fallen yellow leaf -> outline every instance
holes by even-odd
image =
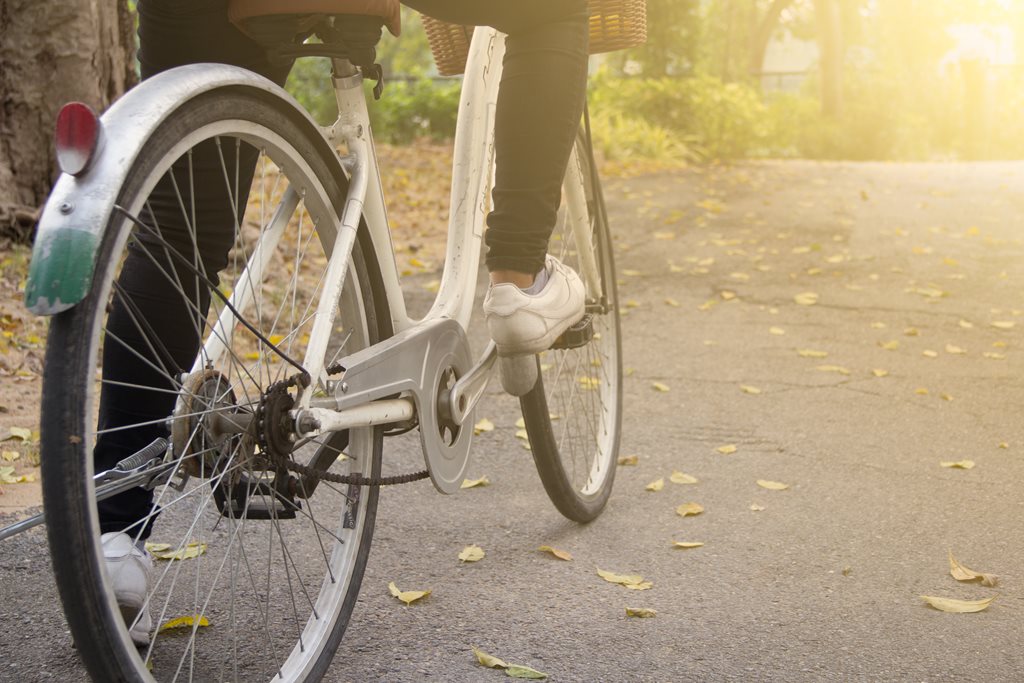
[[[957,581],[968,582],[980,580],[983,586],[994,587],[997,583],[998,577],[994,575],[985,573],[977,572],[959,563],[953,555],[950,548],[948,555],[951,574]]]
[[[645,490],[655,492],[661,491],[664,487],[664,478],[660,478],[657,480],[653,481],[646,485]]]
[[[893,351],[898,350],[900,345],[898,340],[892,340],[885,342],[879,342],[879,346],[883,349]]]
[[[915,394],[924,396],[929,394],[929,390],[926,388],[918,388],[916,389],[915,390]]]
[[[670,387],[662,382],[653,382],[651,387],[655,390],[659,392],[666,393],[670,391]]]
[[[757,387],[748,385],[741,385],[741,389],[744,393],[752,395],[758,395],[762,393],[761,389]]]
[[[871,371],[875,377],[879,378],[883,378],[889,375],[889,371],[882,369],[875,369]]]
[[[493,422],[487,418],[483,418],[474,425],[474,434],[478,435],[485,432],[490,432],[494,430],[495,426]]]
[[[11,462],[18,460],[21,456],[20,452],[16,451],[8,450],[4,450],[0,455],[4,461]]]
[[[695,484],[699,482],[695,477],[675,470],[669,478],[672,483],[681,484]]]
[[[958,346],[950,344],[946,344],[945,351],[950,354],[959,355],[966,354],[967,352],[966,350]]]
[[[159,632],[195,626],[197,620],[192,616],[186,616],[169,620],[159,627]],[[209,620],[204,616],[200,616],[198,620],[198,627],[209,627]]]
[[[749,509],[756,512],[763,511],[767,509],[762,506],[758,504],[754,503],[752,504],[751,504]]]
[[[982,611],[989,607],[991,603],[995,600],[995,596],[985,599],[973,601],[969,601],[922,595],[921,597],[927,604],[936,609],[944,612],[955,613],[973,613]]]
[[[506,675],[513,678],[538,680],[548,678],[547,674],[526,666],[513,664],[510,664],[505,670]]]
[[[673,541],[673,547],[683,549],[691,549],[700,547],[704,546],[704,542],[687,542]]]
[[[1001,442],[998,444],[998,448],[1003,449],[1008,449],[1010,445],[1006,442]]]
[[[766,480],[757,480],[757,485],[763,488],[770,490],[775,490],[779,491],[784,490],[790,488],[788,484],[783,483],[774,481]]]
[[[408,606],[413,602],[429,596],[431,592],[430,590],[422,591],[401,591],[394,582],[390,582],[388,587],[391,594],[398,599],[403,602]]]
[[[819,300],[819,294],[812,292],[806,292],[796,295],[794,298],[795,303],[805,306],[809,306],[816,305]]]
[[[622,585],[628,588],[632,588],[636,590],[644,590],[649,588],[653,585],[650,581],[645,581],[641,575],[623,575],[612,572],[602,570],[597,568],[598,575],[606,581],[612,583]]]
[[[11,437],[21,440],[26,441],[30,440],[32,435],[31,430],[26,428],[20,427],[11,427],[9,431]]]
[[[782,336],[786,334],[785,330],[779,327],[772,327],[768,330],[770,334],[778,336]]]
[[[819,365],[816,369],[823,372],[832,372],[847,376],[851,374],[850,370],[844,367],[836,365]]]
[[[539,551],[546,552],[559,559],[565,561],[572,561],[572,557],[570,553],[550,546],[545,545],[538,548]]]
[[[485,557],[485,551],[480,547],[476,545],[471,545],[464,548],[458,555],[458,559],[464,563],[477,562]]]
[[[473,646],[472,650],[478,661],[482,665],[486,667],[504,669],[509,666],[502,660],[494,656],[484,652]]]
[[[716,451],[722,454],[726,455],[735,453],[738,447],[732,444],[729,444],[716,448]]]
[[[634,466],[638,464],[638,455],[627,455],[619,458],[617,462],[621,466]]]
[[[182,547],[172,551],[169,544],[146,543],[146,548],[155,559],[171,561],[193,559],[198,557],[206,552],[207,544],[199,542],[193,541]]]
[[[635,608],[625,607],[626,616],[640,618],[652,618],[656,616],[656,610],[645,608]]]
[[[1016,323],[1012,321],[996,321],[991,323],[992,327],[1003,330],[1010,330],[1015,327]]]
[[[829,355],[828,352],[808,349],[801,349],[797,351],[798,355],[805,358],[822,359],[826,358]]]
[[[487,486],[491,483],[487,475],[485,475],[477,479],[464,479],[460,487],[462,489]]]
[[[963,469],[968,470],[975,467],[975,462],[967,459],[959,461],[945,461],[940,463],[941,467],[948,468]]]
[[[937,358],[939,354],[936,351],[928,349],[930,350],[924,350],[922,353],[923,356],[930,358]]]
[[[690,502],[681,505],[676,508],[677,515],[684,517],[698,515],[704,512],[704,507],[695,502]]]

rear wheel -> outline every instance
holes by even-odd
[[[588,131],[585,127],[578,137],[566,184],[570,205],[573,193],[582,190],[585,201],[584,229],[574,233],[571,214],[554,233],[549,248],[552,253],[582,275],[587,288],[587,323],[572,340],[563,335],[563,343],[537,356],[540,377],[532,390],[520,399],[521,406],[535,464],[549,498],[563,515],[576,522],[588,522],[600,515],[612,490],[620,436],[622,399],[621,343],[618,305],[609,227],[599,180],[594,165]]]
[[[53,318],[48,345],[42,407],[42,462],[47,529],[57,582],[78,650],[94,680],[302,681],[319,679],[328,667],[354,606],[370,546],[378,497],[378,487],[327,481],[303,471],[375,478],[380,472],[382,434],[379,429],[355,429],[306,441],[289,432],[287,412],[300,390],[317,397],[328,391],[324,375],[301,388],[299,366],[309,365],[313,316],[324,290],[323,276],[348,185],[330,149],[316,130],[271,96],[233,89],[207,93],[177,107],[146,143],[119,194],[118,207],[104,233],[92,291],[78,306]],[[326,365],[388,335],[389,316],[373,293],[377,277],[369,246],[361,235],[349,266],[333,332],[323,358]],[[158,438],[168,438],[181,480],[98,502],[92,476]],[[149,546],[157,557],[141,610],[120,610],[103,557],[101,532],[117,528]],[[136,649],[128,633],[148,616],[152,623],[150,645]]]

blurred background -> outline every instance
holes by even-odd
[[[1024,158],[1024,67],[1018,50],[1024,49],[1024,3],[1011,0],[648,0],[648,43],[642,48],[594,57],[590,99],[599,145],[606,159],[640,159],[700,161],[773,157],[864,160],[963,160]],[[399,41],[388,36],[381,48],[381,61],[389,78],[387,95],[375,108],[377,136],[398,145],[425,136],[444,141],[453,134],[459,81],[438,77],[418,15],[406,10],[404,34]],[[325,64],[309,61],[296,67],[289,88],[325,120],[332,116],[333,99],[322,87]]]

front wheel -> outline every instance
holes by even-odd
[[[94,282],[85,301],[54,318],[48,343],[42,405],[42,467],[47,529],[58,587],[77,649],[94,681],[308,681],[323,677],[350,617],[368,555],[379,488],[327,480],[328,473],[374,478],[380,474],[382,434],[378,428],[355,429],[310,441],[297,440],[285,425],[299,388],[293,378],[318,355],[325,366],[388,335],[389,315],[373,292],[377,276],[365,235],[360,235],[343,287],[333,332],[325,348],[310,339],[314,315],[325,289],[324,273],[348,185],[333,152],[312,125],[294,116],[289,105],[264,93],[224,88],[179,104],[145,144],[119,194],[118,207],[103,234]],[[171,441],[166,455],[179,479],[98,501],[92,477],[160,438]],[[148,583],[136,584],[133,605],[117,593],[125,579],[104,560],[104,533],[123,532],[155,557]],[[317,397],[329,391],[321,374],[304,389]]]
[[[587,287],[587,325],[576,339],[566,340],[538,356],[539,378],[533,389],[519,399],[533,457],[545,490],[557,509],[568,519],[585,524],[600,515],[612,491],[621,429],[622,391],[621,344],[617,294],[610,234],[603,197],[591,150],[588,127],[583,129],[578,137],[566,181],[567,217],[552,237],[549,250],[581,275]]]

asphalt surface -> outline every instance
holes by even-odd
[[[615,489],[605,513],[588,527],[566,522],[547,501],[528,452],[515,436],[518,404],[492,387],[477,413],[498,427],[477,438],[471,476],[487,475],[492,484],[444,498],[425,481],[383,492],[374,545],[357,609],[327,680],[334,681],[505,681],[503,674],[477,665],[470,646],[547,673],[555,681],[827,680],[1000,681],[1024,678],[1022,513],[1024,508],[1023,350],[1024,164],[831,164],[776,162],[656,174],[609,182],[606,193],[613,222],[624,306],[625,406],[621,456],[636,455],[639,464],[619,467]],[[52,584],[43,533],[35,530],[0,546],[0,681],[83,680]],[[947,614],[925,606],[920,595],[997,600],[980,614]],[[951,550],[965,566],[1000,576],[995,588],[953,580],[946,555]],[[402,472],[421,463],[410,441],[397,441],[385,454],[386,470]],[[601,580],[595,569],[641,574],[654,587],[635,592]],[[406,608],[387,593],[390,580],[404,589],[431,589],[431,597]],[[474,542],[488,553],[480,563],[461,564],[456,554]],[[564,563],[536,550],[541,544],[562,548],[575,558]],[[675,506],[694,501],[706,509],[699,517],[678,517]],[[654,608],[654,619],[628,618],[625,607]],[[691,486],[667,482],[676,469],[700,480]],[[788,490],[764,490],[758,479],[786,483]],[[704,547],[679,551],[671,541],[704,542]],[[940,462],[974,461],[973,469],[944,468]],[[659,493],[644,488],[659,477],[667,480]]]

